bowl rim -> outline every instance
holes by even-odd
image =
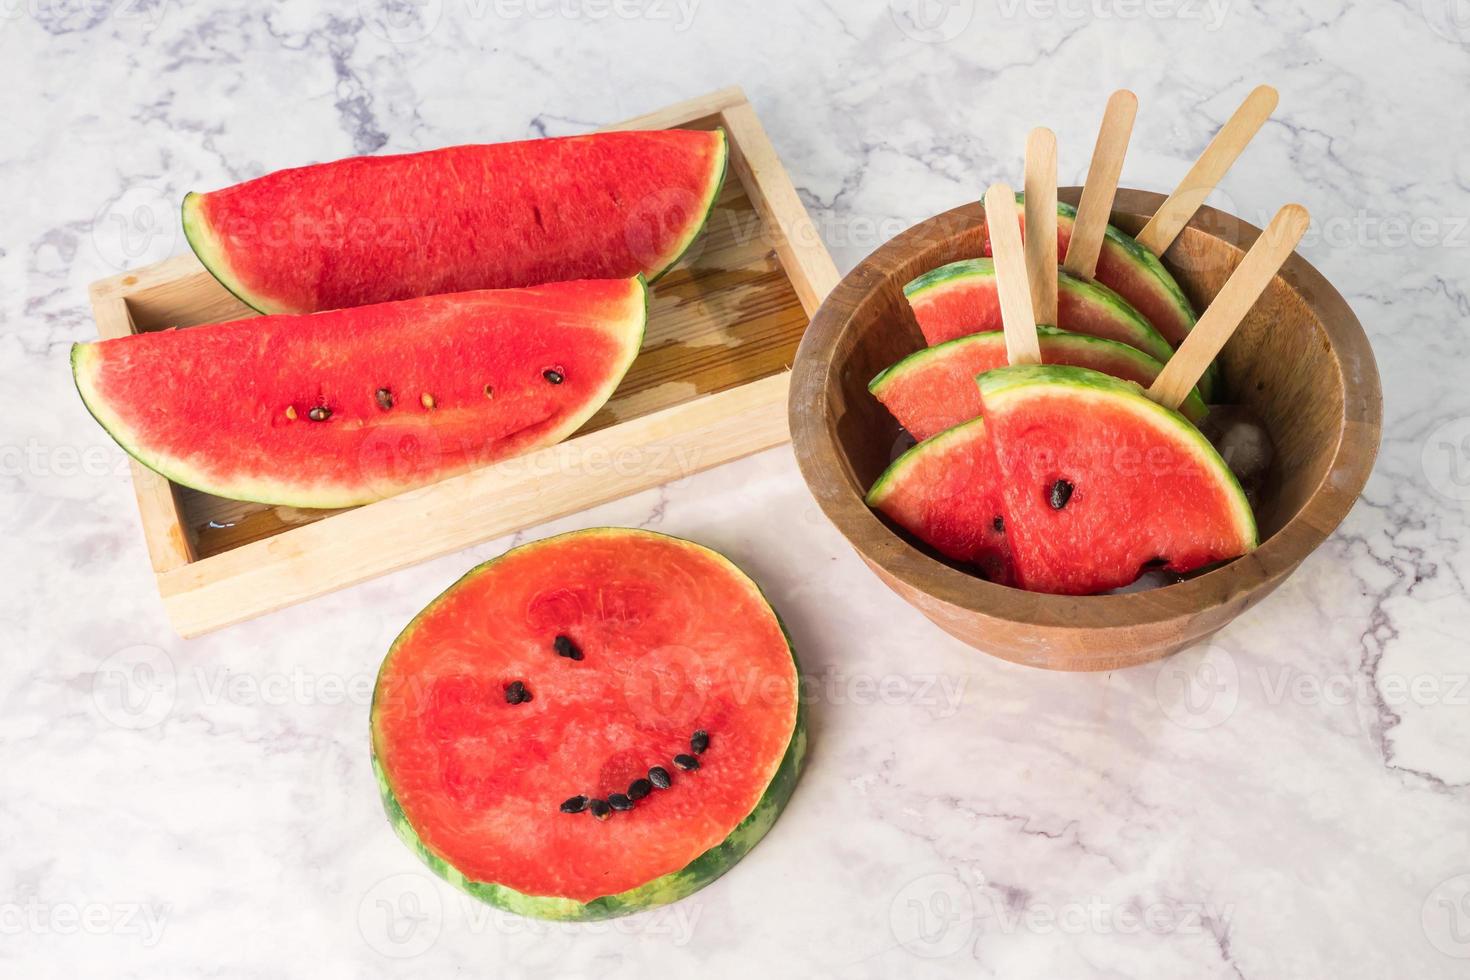
[[[1376,362],[1365,331],[1342,295],[1301,255],[1294,251],[1278,274],[1322,322],[1345,398],[1329,465],[1299,512],[1251,553],[1185,582],[1137,593],[1087,596],[1061,596],[1029,592],[988,582],[931,558],[882,522],[848,481],[846,462],[826,426],[825,395],[834,382],[832,352],[859,304],[916,245],[975,228],[983,219],[983,205],[973,201],[918,222],[878,247],[842,278],[817,311],[803,337],[793,365],[788,412],[793,448],[803,479],[828,519],[867,563],[907,587],[971,613],[1035,627],[1061,630],[1124,629],[1162,622],[1235,603],[1243,610],[1253,594],[1272,588],[1330,536],[1353,506],[1372,472],[1382,433],[1382,393]],[[1236,216],[1202,205],[1186,227],[1222,240],[1242,253],[1261,235],[1261,229]],[[1162,193],[1119,187],[1109,221],[1147,220],[1166,199]],[[1059,188],[1059,199],[1076,203],[1080,187]]]

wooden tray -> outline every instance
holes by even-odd
[[[193,636],[787,442],[786,404],[791,364],[810,317],[839,277],[753,109],[739,88],[729,88],[621,123],[608,129],[725,128],[730,144],[730,172],[703,234],[685,258],[655,285],[643,351],[608,404],[569,441],[350,511],[318,511],[236,502],[181,487],[134,462],[132,470],[143,530],[167,616],[181,636]],[[92,284],[89,296],[102,338],[256,315],[219,285],[191,253]]]

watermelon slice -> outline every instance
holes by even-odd
[[[927,342],[932,345],[979,332],[1002,330],[996,275],[992,258],[957,261],[927,272],[908,283],[903,289]],[[1174,351],[1170,343],[1122,298],[1105,287],[1058,272],[1058,328],[1129,345],[1159,361],[1167,361]]]
[[[1109,224],[1106,231],[1094,276],[1095,281],[1109,288],[1140,313],[1176,349],[1192,329],[1197,319],[1192,306],[1177,282],[1158,258],[1129,235]],[[1060,201],[1057,208],[1058,255],[1065,256],[1076,217],[1076,208]],[[1218,369],[1212,364],[1198,384],[1206,400],[1213,400],[1218,382]],[[1024,194],[1016,194],[1016,202],[1024,235]],[[990,245],[987,233],[983,251],[990,255]],[[1164,361],[1156,352],[1141,348]]]
[[[1149,564],[1181,574],[1245,554],[1257,546],[1257,530],[1252,512],[1238,481],[1206,437],[1180,415],[1149,400],[1137,386],[1083,367],[1041,365],[998,368],[978,377],[982,406],[1004,498],[1003,514],[1017,584],[1031,591],[1065,594],[1090,594],[1127,585]]]
[[[753,581],[721,555],[688,541],[637,529],[597,527],[526,544],[475,568],[421,612],[395,640],[379,672],[370,715],[373,760],[386,809],[397,833],[435,872],[478,899],[519,914],[567,921],[624,915],[685,897],[723,874],[768,832],[792,793],[806,747],[797,663],[782,624]]]
[[[703,225],[722,184],[728,155],[724,131],[667,130],[613,133],[450,148],[412,154],[356,158],[280,171],[214,192],[189,194],[182,205],[185,234],[199,259],[222,284],[249,306],[266,313],[303,313],[458,291],[527,286],[566,280],[659,276],[686,250]]]
[[[1013,584],[1010,551],[1003,517],[1004,505],[994,459],[989,449],[984,419],[975,418],[918,443],[893,462],[872,486],[866,499],[868,504],[944,556],[972,566],[984,577],[999,584]]]
[[[1094,277],[1096,281],[1111,289],[1136,309],[1176,348],[1192,328],[1198,317],[1177,282],[1155,255],[1130,236],[1110,224],[1107,228]],[[1076,217],[1076,207],[1059,201],[1057,215],[1059,255],[1065,257]],[[1016,203],[1024,231],[1024,195],[1016,194]],[[984,254],[991,255],[988,234],[985,239]]]
[[[869,390],[916,439],[922,440],[980,414],[981,404],[975,376],[1008,363],[1004,333],[992,331],[963,337],[920,350],[883,371],[870,382]],[[1127,344],[1047,327],[1038,327],[1038,338],[1043,363],[1087,367],[1146,386],[1152,383],[1164,365]],[[1198,424],[1209,411],[1197,392],[1192,392],[1181,408],[1182,414]]]
[[[325,509],[361,504],[560,441],[576,430],[610,397],[640,349],[646,319],[647,289],[641,278],[560,283],[525,289],[458,293],[303,316],[276,316],[150,333],[72,346],[72,367],[79,393],[95,418],[129,454],[176,483],[233,499]]]

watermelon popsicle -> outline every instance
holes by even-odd
[[[1257,545],[1257,527],[1241,486],[1210,442],[1177,411],[1199,374],[1210,364],[1303,235],[1309,222],[1305,208],[1284,206],[1219,293],[1196,329],[1147,390],[1084,368],[1008,366],[977,377],[996,472],[1002,481],[1002,506],[1015,579],[1023,589],[1066,594],[1086,594],[1128,585],[1147,564],[1183,574],[1246,553]]]
[[[1173,355],[1173,343],[1120,294],[1092,280],[1109,243],[1115,244],[1125,236],[1107,224],[1137,104],[1133,93],[1122,90],[1110,97],[1081,200],[1077,210],[1057,203],[1055,137],[1050,130],[1038,126],[1027,138],[1025,195],[986,201],[985,251],[994,253],[991,231],[998,217],[1012,210],[1012,200],[1024,210],[1024,223],[1036,233],[1025,236],[1023,245],[1035,322],[1128,345],[1162,363]],[[934,345],[976,332],[1002,329],[994,264],[984,257],[945,265],[911,281],[903,290],[927,343]],[[1093,367],[1148,385],[1158,368],[1094,345],[1051,343],[1043,361]],[[1173,289],[1193,323],[1193,312],[1167,272],[1151,255],[1130,256],[1143,279],[1159,278]],[[1203,416],[1202,403],[1192,405],[1197,419]],[[1116,256],[1109,255],[1108,269],[1117,265]],[[1058,253],[1065,257],[1059,271]]]
[[[1111,204],[1126,149],[1134,104],[1129,93],[1115,93],[1104,119],[1082,201],[1077,208],[1050,199],[1041,207],[1025,205],[1025,196],[1016,197],[1018,211],[1024,207],[1023,227],[1035,223],[1049,239],[1054,228],[1059,254],[1065,257],[1064,279],[1067,272],[1105,288],[1152,325],[1169,345],[1179,347],[1198,321],[1194,308],[1174,278],[1159,260],[1275,109],[1279,98],[1275,89],[1264,84],[1253,89],[1202,152],[1200,156],[1136,238],[1103,221],[1106,208],[1088,209],[1089,200]],[[1056,326],[1088,333],[1092,321],[1069,309],[1064,287]],[[1220,395],[1219,371],[1211,363],[1198,381],[1199,392],[1209,401]],[[1145,344],[1133,344],[1163,362],[1170,356]],[[987,235],[984,254],[991,254]],[[1027,191],[1034,196],[1033,186],[1028,180]]]

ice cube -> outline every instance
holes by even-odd
[[[1163,569],[1156,568],[1146,570],[1132,583],[1109,591],[1102,594],[1125,594],[1143,592],[1176,584],[1183,580],[1179,574]]]
[[[1242,485],[1248,496],[1253,498],[1266,477],[1274,457],[1274,446],[1268,432],[1257,415],[1244,407],[1233,405],[1212,406],[1203,430]]]

